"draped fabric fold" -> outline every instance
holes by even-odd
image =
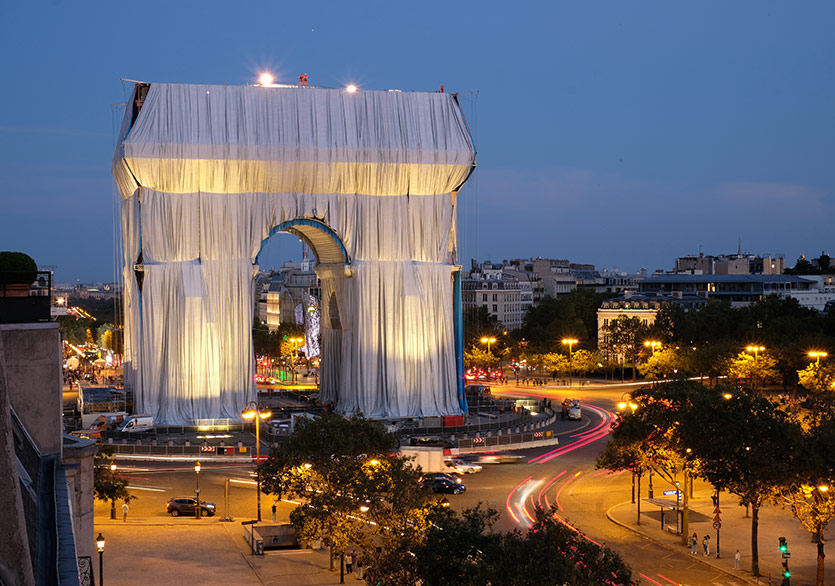
[[[336,402],[338,411],[348,414],[360,411],[370,417],[409,417],[460,413],[456,394],[451,277],[455,246],[455,211],[450,193],[466,179],[474,163],[474,150],[456,99],[445,93],[360,92],[352,95],[339,90],[152,84],[135,121],[126,125],[114,158],[114,174],[124,199],[123,212],[126,354],[139,408],[156,416],[161,423],[184,423],[211,418],[239,418],[242,406],[255,397],[252,333],[254,261],[273,227],[298,219],[315,219],[332,232],[318,242],[338,240],[346,262],[316,267],[321,281],[321,402]],[[141,291],[132,269],[141,253],[144,269]]]

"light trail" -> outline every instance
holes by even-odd
[[[506,508],[509,513],[517,524],[523,524],[520,520],[516,515],[513,509],[511,502],[513,500],[513,496],[519,488],[533,478],[530,475],[528,478],[518,484],[508,495],[506,502]]]
[[[582,471],[578,471],[575,475],[567,480],[561,486],[558,490],[555,496],[555,503],[557,506],[559,511],[564,511],[559,501],[561,493],[571,482],[582,474]]]
[[[542,501],[543,494],[552,484],[567,472],[567,468],[552,478],[541,490],[538,496],[538,501]]]
[[[136,486],[128,485],[127,487],[128,489],[137,490],[151,491],[156,492],[168,492],[166,491],[170,489],[163,489],[147,487]]]
[[[675,586],[681,586],[681,583],[670,579],[664,576],[665,575],[658,574],[659,577],[666,581]]]
[[[659,586],[665,586],[665,585],[649,577],[642,573],[640,575],[647,580],[648,580],[654,584],[658,585]]]

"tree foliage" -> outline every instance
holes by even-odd
[[[127,479],[118,475],[118,472],[111,469],[113,462],[112,458],[114,451],[112,447],[102,446],[99,451],[94,457],[94,497],[103,501],[110,501],[113,507],[118,499],[127,503],[137,498],[131,494],[127,487],[129,483]]]
[[[497,511],[480,505],[456,515],[452,513],[436,516],[425,537],[413,550],[420,579],[426,586],[447,586],[491,584],[495,586],[538,586],[542,584],[569,584],[581,586],[618,585],[631,585],[631,570],[619,556],[607,548],[596,545],[559,520],[554,509],[548,510],[537,508],[533,525],[525,532],[494,533],[491,529],[498,517]]]

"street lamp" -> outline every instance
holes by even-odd
[[[116,514],[115,499],[111,499],[111,519],[116,519]],[[116,472],[117,466],[115,462],[111,461],[110,468],[111,476]]]
[[[96,539],[96,544],[98,549],[99,557],[99,586],[103,586],[103,555],[105,544],[105,540],[103,536],[100,531]]]
[[[571,386],[573,372],[572,357],[572,349],[573,345],[578,343],[578,339],[571,339],[568,338],[560,340],[563,345],[568,345],[569,349],[569,386]]]
[[[201,465],[198,460],[195,464],[194,468],[196,475],[196,487],[195,491],[196,495],[195,516],[198,520],[202,516],[202,512],[200,504],[200,500],[199,475],[201,469]]]
[[[816,360],[816,365],[819,365],[820,359],[822,357],[827,357],[828,353],[824,351],[812,351],[808,352],[809,357],[815,358]]]
[[[259,465],[260,463],[260,420],[269,418],[272,412],[267,408],[258,404],[254,401],[249,401],[242,412],[243,419],[254,419],[256,430],[256,472],[257,494],[257,521],[261,522],[261,494],[260,471]]]
[[[662,346],[662,342],[658,341],[651,340],[643,342],[645,347],[650,347],[653,353]]]
[[[496,338],[492,337],[482,337],[480,341],[484,344],[487,344],[487,351],[489,355],[491,352],[490,348],[491,344],[497,342]]]
[[[749,353],[754,353],[755,357],[755,364],[758,360],[758,353],[761,352],[765,351],[765,347],[761,346],[747,346],[746,349]]]

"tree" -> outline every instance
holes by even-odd
[[[589,541],[575,530],[557,519],[555,510],[536,509],[534,523],[527,532],[494,533],[491,529],[498,517],[496,510],[479,506],[465,510],[460,516],[450,511],[435,516],[424,540],[412,548],[421,584],[429,586],[447,586],[491,584],[495,586],[538,586],[542,584],[569,584],[582,586],[601,585],[631,585],[631,571],[626,563],[612,551]]]
[[[825,530],[835,516],[835,466],[835,418],[831,410],[827,410],[820,419],[816,419],[811,427],[792,445],[783,446],[784,455],[787,451],[804,454],[804,458],[794,461],[792,480],[779,489],[779,501],[790,509],[795,517],[810,534],[817,549],[817,561],[816,586],[824,586]]]
[[[498,359],[492,351],[489,354],[486,349],[474,344],[465,350],[464,358],[465,368],[491,368],[497,363]]]
[[[116,500],[122,500],[127,503],[137,498],[128,491],[128,480],[117,475],[112,468],[114,448],[107,446],[102,446],[99,451],[94,457],[94,497],[100,500],[111,503],[111,518],[116,519]]]
[[[463,314],[464,346],[467,347],[479,344],[481,337],[496,337],[498,340],[504,331],[503,327],[496,317],[489,313],[485,306],[478,306],[476,307],[469,307],[464,310]]]
[[[805,388],[816,393],[822,393],[826,391],[835,391],[835,364],[830,363],[824,364],[811,363],[805,369],[797,371],[799,383]]]
[[[599,370],[602,364],[602,358],[599,353],[580,349],[572,353],[570,366],[572,370],[581,377],[591,372]]]
[[[289,496],[304,501],[292,512],[290,517],[300,539],[305,542],[321,541],[331,548],[331,553],[343,553],[350,543],[366,543],[368,550],[373,549],[370,539],[371,533],[384,541],[394,539],[403,532],[426,526],[426,508],[432,501],[418,482],[418,472],[407,460],[390,455],[398,445],[397,437],[386,432],[381,423],[367,420],[359,415],[347,419],[329,412],[313,419],[301,419],[296,432],[285,442],[274,448],[266,461],[259,465],[263,491],[278,498]],[[388,528],[400,528],[394,535],[385,534]]]
[[[750,381],[752,390],[756,388],[758,382],[762,385],[771,382],[776,382],[780,378],[777,369],[777,362],[770,354],[762,352],[755,354],[750,354],[746,352],[741,352],[735,359],[731,360],[727,367],[728,376],[732,379],[746,379]]]
[[[597,328],[597,311],[603,301],[612,295],[600,294],[584,289],[577,289],[568,294],[555,297],[547,296],[541,300],[539,304],[529,309],[524,318],[519,334],[529,341],[532,351],[547,352],[552,349],[554,341],[567,337],[589,340],[589,345],[596,346]]]
[[[632,379],[636,379],[636,368],[642,342],[649,332],[647,327],[639,318],[621,315],[603,328],[607,334],[609,341],[608,346],[612,353],[631,363],[632,367]]]
[[[638,367],[639,372],[644,378],[651,379],[659,379],[676,376],[680,372],[683,374],[688,365],[686,360],[687,356],[686,352],[674,348],[666,347],[659,350],[654,351],[648,358],[646,362]]]
[[[570,370],[569,362],[567,356],[556,352],[550,352],[542,356],[542,362],[544,370],[553,376],[566,376]]]
[[[680,423],[676,432],[681,446],[685,446],[685,456],[690,461],[697,461],[699,474],[719,489],[738,495],[741,504],[751,507],[751,533],[752,573],[759,576],[758,551],[758,530],[759,512],[763,504],[771,499],[796,463],[795,455],[801,453],[787,448],[796,443],[798,429],[787,415],[768,399],[760,396],[753,391],[717,388],[709,389],[702,387],[699,392],[691,394],[688,401],[679,403],[675,411]]]

